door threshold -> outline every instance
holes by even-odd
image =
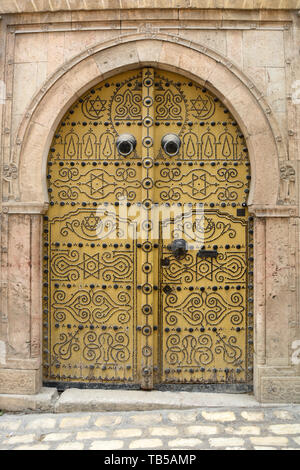
[[[70,412],[91,411],[106,412],[129,411],[145,411],[169,409],[187,409],[207,407],[254,407],[261,406],[257,401],[252,394],[237,394],[196,392],[192,393],[185,391],[164,391],[154,390],[150,391],[136,390],[129,390],[79,389],[71,388],[62,392],[55,405],[55,411],[61,413]]]
[[[53,387],[43,387],[39,393],[32,395],[0,394],[0,408],[5,411],[11,412],[34,413],[57,413],[80,412],[120,412],[125,411],[130,412],[166,410],[184,410],[202,408],[221,408],[225,409],[236,408],[250,408],[294,406],[288,403],[259,403],[252,394],[209,393],[205,392],[167,391],[120,390],[80,389],[72,388],[60,393]]]

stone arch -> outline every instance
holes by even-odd
[[[277,205],[279,182],[279,162],[286,159],[286,151],[272,112],[264,98],[249,79],[237,67],[215,52],[195,43],[169,35],[158,34],[153,37],[145,35],[137,35],[125,36],[94,47],[78,55],[54,74],[34,97],[24,116],[19,128],[14,153],[14,160],[19,165],[19,178],[15,189],[16,199],[22,203],[33,204],[43,207],[47,202],[46,180],[45,176],[48,151],[55,130],[60,120],[73,101],[93,85],[120,71],[132,69],[146,65],[150,65],[176,72],[189,77],[213,91],[227,106],[237,120],[246,138],[251,163],[252,183],[248,201],[250,206],[268,209]]]

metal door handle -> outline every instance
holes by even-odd
[[[178,259],[183,258],[186,254],[188,250],[186,241],[183,239],[176,239],[167,247],[173,254],[176,259]]]

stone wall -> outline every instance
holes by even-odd
[[[255,334],[255,395],[261,401],[300,401],[300,366],[295,353],[295,345],[300,339],[299,290],[299,197],[299,114],[300,92],[299,56],[300,18],[294,9],[300,7],[300,1],[241,0],[237,1],[215,0],[210,2],[198,0],[164,2],[164,9],[158,9],[158,2],[135,2],[106,1],[79,1],[0,0],[2,16],[0,34],[0,78],[5,93],[0,101],[1,149],[1,214],[0,393],[36,393],[41,385],[41,288],[40,237],[42,213],[47,210],[45,167],[49,145],[59,119],[74,99],[95,82],[124,69],[151,63],[188,75],[209,87],[226,103],[236,117],[247,138],[252,170],[252,179],[249,203],[255,218],[255,283],[254,298]]]
[[[300,4],[299,0],[164,0],[163,5],[161,0],[86,0],[16,0],[13,2],[10,0],[0,0],[0,11],[3,13],[22,13],[44,11],[48,12],[65,10],[66,11],[89,10],[105,10],[109,9],[113,10],[130,9],[162,8],[167,9],[224,9],[243,10],[264,9],[277,10],[275,9],[290,10],[300,8]]]

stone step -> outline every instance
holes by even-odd
[[[77,389],[73,388],[65,390],[63,393],[59,394],[55,388],[48,388],[44,387],[37,395],[18,395],[0,394],[0,409],[15,412],[21,411],[48,412],[62,413],[69,412],[96,411],[138,411],[171,409],[188,409],[208,407],[253,407],[270,406],[266,404],[263,405],[256,401],[253,395],[247,394],[214,393],[166,391],[98,390],[86,389]]]

